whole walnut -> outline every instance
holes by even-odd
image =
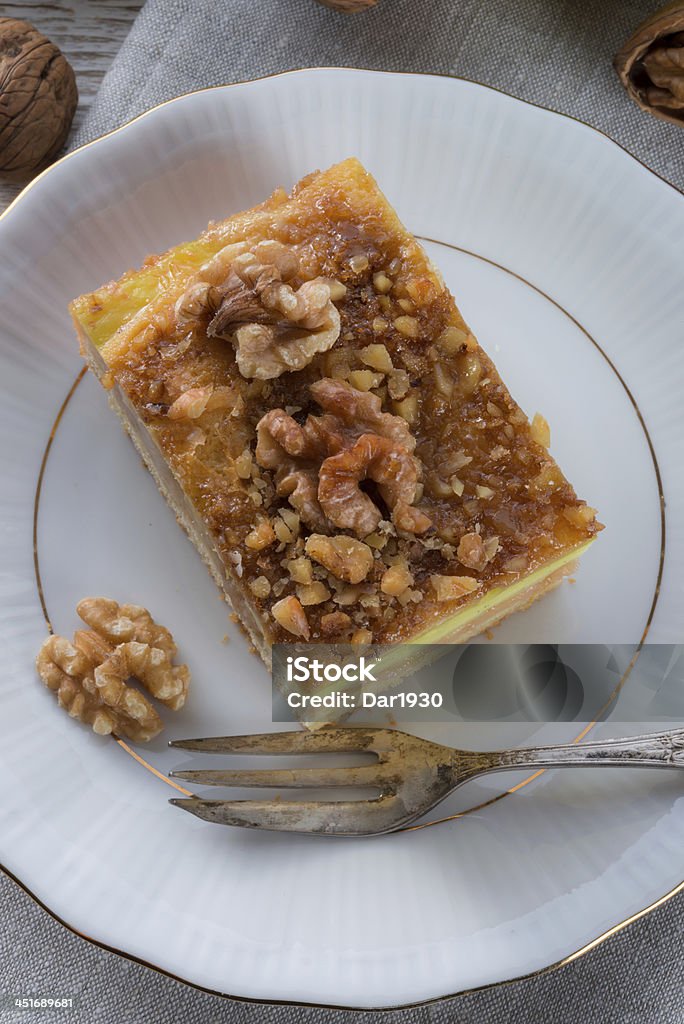
[[[26,21],[0,17],[0,175],[18,181],[24,180],[53,160],[62,148],[69,131],[78,100],[78,93],[74,73],[69,63],[58,48]]]

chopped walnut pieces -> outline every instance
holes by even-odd
[[[367,270],[369,266],[369,258],[364,254],[355,254],[349,261],[349,267],[353,274],[360,274]]]
[[[300,527],[300,516],[295,512],[288,508],[282,508],[278,511],[280,516],[289,528],[295,537],[298,535]]]
[[[347,289],[341,283],[320,277],[305,281],[297,289],[290,283],[300,270],[299,260],[293,251],[275,241],[262,241],[250,252],[240,245],[228,245],[203,267],[177,303],[175,312],[178,324],[209,316],[207,334],[211,337],[228,338],[235,343],[238,369],[244,377],[266,380],[278,377],[284,372],[301,370],[311,362],[315,355],[331,348],[340,334],[340,317],[332,298],[342,299]]]
[[[348,379],[350,384],[359,391],[370,391],[380,386],[384,378],[382,374],[365,369],[354,370],[349,373]]]
[[[373,639],[373,634],[370,629],[360,628],[354,631],[351,638],[351,643],[354,645],[370,644]]]
[[[530,429],[533,440],[543,448],[548,449],[551,443],[550,428],[548,422],[538,411],[534,416],[531,423]]]
[[[338,584],[333,599],[334,603],[342,607],[348,607],[360,603],[366,595],[363,585]],[[330,581],[333,586],[338,582],[331,574]]]
[[[578,506],[568,506],[563,511],[564,518],[574,526],[578,528],[584,528],[595,521],[597,510],[587,505],[582,505]]]
[[[80,616],[93,629],[76,631],[72,643],[62,637],[52,635],[45,640],[36,659],[36,667],[43,682],[57,694],[58,703],[72,716],[91,726],[95,732],[105,735],[115,732],[137,742],[150,740],[162,730],[163,724],[157,712],[144,695],[126,683],[133,676],[157,699],[175,711],[185,704],[189,680],[189,671],[186,665],[174,666],[171,661],[177,650],[170,632],[155,622],[145,609],[134,605],[120,605],[106,598],[87,598],[80,602],[77,609]]]
[[[392,370],[387,377],[388,391],[391,399],[398,400],[404,399],[410,388],[410,379],[408,373],[403,370]]]
[[[437,291],[435,284],[429,277],[422,276],[412,278],[406,282],[406,290],[411,299],[419,306],[427,306],[433,301],[436,295]]]
[[[426,483],[426,490],[432,497],[441,498],[448,498],[452,497],[453,493],[459,493],[458,489],[454,489],[453,480],[458,478],[452,478],[452,481],[446,481],[436,473],[431,472],[427,474]]]
[[[529,492],[534,495],[546,494],[547,495],[559,489],[562,485],[562,477],[559,470],[556,466],[550,465],[543,468],[529,483]]]
[[[464,565],[476,571],[480,571],[485,568],[488,561],[483,540],[479,533],[471,532],[463,535],[460,540],[457,550],[457,556],[459,561]]]
[[[408,425],[414,425],[418,417],[418,399],[415,392],[410,392],[403,400],[394,402],[393,407],[396,414],[405,420]]]
[[[335,636],[340,634],[349,629],[353,622],[347,613],[336,611],[338,612],[327,613],[321,617],[321,632],[326,636]]]
[[[256,598],[263,600],[266,599],[269,595],[271,591],[271,585],[267,577],[262,575],[251,581],[249,584],[250,589]]]
[[[394,327],[399,333],[406,337],[414,339],[419,336],[419,322],[415,317],[408,315],[402,315],[394,319]]]
[[[384,374],[388,374],[394,369],[391,357],[385,345],[381,344],[371,344],[361,349],[360,355],[363,362],[372,369]]]
[[[430,582],[437,601],[442,602],[456,600],[476,590],[479,585],[478,581],[472,577],[464,576],[446,576],[435,574],[430,575]]]
[[[330,537],[313,533],[306,541],[305,549],[307,554],[331,573],[338,579],[354,584],[359,583],[364,580],[372,568],[374,560],[372,551],[367,544],[345,535]]]
[[[287,544],[293,541],[296,534],[283,518],[276,516],[272,522],[272,526],[277,539],[282,544]]]
[[[212,287],[209,282],[200,280],[190,283],[176,303],[174,311],[177,323],[183,326],[188,325],[195,321],[199,321],[206,312],[212,305]]]
[[[235,469],[239,478],[245,480],[250,479],[252,470],[253,463],[251,451],[249,449],[245,449],[235,460]]]
[[[168,411],[168,415],[170,419],[195,419],[202,415],[206,408],[211,389],[207,388],[192,388],[182,394],[173,402]]]
[[[431,525],[429,518],[414,507],[421,467],[414,455],[415,440],[402,418],[382,412],[380,397],[331,378],[323,378],[310,386],[312,395],[325,412],[321,417],[310,415],[302,427],[282,409],[270,410],[257,424],[256,460],[262,467],[275,470],[276,493],[287,498],[309,527],[322,533],[332,526],[352,530],[360,537],[373,532],[383,517],[380,510],[359,485],[368,478],[377,484],[381,498],[391,510],[394,523],[405,532],[422,533]]]
[[[472,394],[475,390],[480,382],[482,375],[482,365],[478,355],[474,352],[465,352],[467,353],[458,359],[459,373],[459,386],[461,391],[467,396]]]
[[[206,411],[212,411],[229,407],[232,403],[232,396],[229,388],[198,387],[189,389],[180,395],[169,407],[167,415],[171,420],[197,419]]]
[[[414,580],[412,575],[407,567],[400,565],[394,565],[387,569],[383,575],[380,586],[383,593],[390,596],[398,596],[402,594],[413,584]]]
[[[327,587],[320,581],[315,581],[309,584],[301,584],[296,587],[297,596],[303,606],[317,605],[323,603],[329,599],[331,595]]]
[[[290,595],[276,602],[271,608],[271,612],[276,622],[284,629],[291,634],[308,640],[310,636],[310,630],[308,621],[302,605],[297,597]]]
[[[337,280],[329,278],[320,278],[329,288],[330,292],[330,297],[333,302],[339,302],[344,298],[347,292],[346,286],[341,282]]]
[[[273,528],[268,520],[262,518],[247,535],[245,539],[245,543],[247,547],[253,550],[258,551],[265,549],[276,541],[276,535]]]
[[[435,342],[437,347],[443,354],[449,356],[467,350],[469,336],[467,332],[455,326],[448,326],[438,337]]]
[[[387,294],[392,290],[393,284],[392,280],[383,272],[378,272],[373,275],[373,286],[376,292],[383,295]]]
[[[438,393],[448,400],[450,400],[452,396],[454,388],[454,382],[453,378],[445,366],[438,362],[436,362],[433,367],[434,384]]]
[[[321,358],[321,374],[325,376],[337,379],[346,379],[351,369],[350,359],[352,358],[352,353],[345,349],[333,348]]]
[[[476,532],[471,532],[463,535],[460,540],[457,551],[458,560],[464,565],[478,572],[483,571],[485,567],[495,556],[499,548],[499,538],[494,536],[485,540]]]
[[[296,583],[305,584],[309,584],[313,582],[313,567],[311,562],[306,556],[299,556],[299,557],[286,561],[285,566],[289,573],[292,580]]]
[[[500,541],[498,536],[491,536],[485,540],[484,545],[485,554],[488,562],[494,559],[500,548]]]

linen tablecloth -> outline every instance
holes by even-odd
[[[606,0],[592,3],[552,0],[381,0],[375,9],[349,18],[306,0],[147,0],[72,146],[81,145],[164,100],[199,87],[245,80],[293,68],[331,65],[450,74],[472,79],[577,117],[606,132],[654,170],[680,188],[684,186],[684,130],[641,113],[626,97],[611,66],[611,57],[658,0]],[[343,1024],[351,1020],[376,1024],[434,1024],[508,1021],[514,1024],[672,1024],[684,1021],[683,894],[678,895],[567,966],[532,978],[406,1010],[367,1013],[292,1006],[274,1006],[217,998],[91,945],[58,924],[8,878],[0,875],[0,987],[6,999],[0,1007],[0,1021],[59,1020],[137,1024],[232,1022],[239,1024]],[[11,1008],[6,995],[60,994],[76,996],[76,1008],[49,1014]]]

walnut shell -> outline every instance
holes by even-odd
[[[627,92],[640,108],[663,120],[680,125],[684,125],[684,0],[674,0],[642,22],[614,58],[613,64]]]
[[[15,180],[24,180],[56,158],[67,137],[78,101],[78,93],[73,69],[59,49],[26,21],[0,17],[0,175]]]

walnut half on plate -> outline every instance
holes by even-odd
[[[100,735],[118,734],[139,742],[149,741],[163,730],[163,722],[147,696],[131,685],[132,678],[138,681],[151,696],[173,710],[182,708],[186,699],[190,676],[187,666],[172,664],[177,648],[169,631],[155,622],[145,608],[128,604],[121,605],[109,598],[84,598],[77,607],[78,614],[91,629],[75,631],[72,643],[62,636],[50,635],[42,644],[36,660],[38,674],[47,687],[56,693],[58,702],[71,716],[90,726]]]
[[[359,162],[351,159],[302,180],[289,195],[279,189],[260,206],[214,224],[198,239],[148,260],[143,267],[71,303],[83,354],[103,384],[149,468],[268,665],[272,643],[300,639],[345,642],[460,642],[530,603],[560,581],[600,530],[593,510],[579,499],[548,451],[549,429],[541,416],[530,425],[465,322],[438,272]]]

